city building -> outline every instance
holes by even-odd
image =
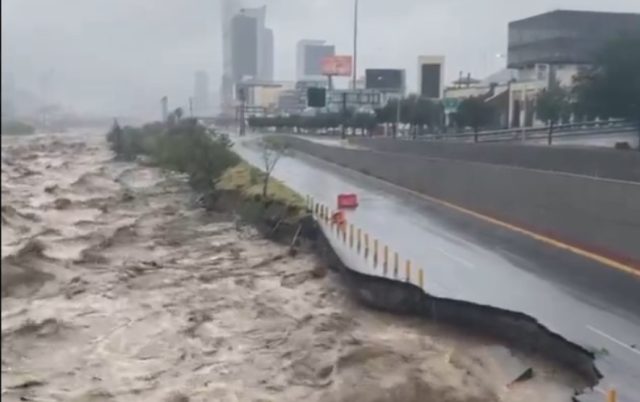
[[[509,98],[508,127],[519,127],[545,124],[538,120],[535,111],[535,101],[541,91],[556,83],[565,87],[571,87],[576,75],[593,65],[598,50],[615,38],[640,35],[640,14],[561,10],[556,10],[509,23],[508,53],[507,57],[508,67],[516,70],[516,77],[509,87]]]
[[[481,80],[472,78],[470,72],[465,76],[461,73],[460,77],[452,83],[453,85],[445,88],[443,102],[447,124],[452,122],[451,115],[456,112],[459,105],[464,99],[471,97],[482,97],[485,101],[494,105],[497,112],[492,126],[495,128],[506,128],[508,124],[509,113],[508,112],[509,90],[517,75],[517,70],[505,68]]]
[[[194,114],[198,116],[206,116],[212,114],[209,96],[209,83],[208,74],[204,71],[196,71],[194,78],[193,107]]]
[[[304,108],[301,104],[299,91],[293,89],[281,91],[278,96],[278,102],[277,107],[278,113],[287,114],[297,114],[301,112]]]
[[[520,69],[531,68],[537,64],[560,65],[588,65],[593,63],[596,52],[609,41],[618,37],[626,37],[640,34],[640,14],[560,10],[550,12],[511,22],[508,28],[509,35],[508,44],[508,67]]]
[[[222,0],[223,59],[223,73],[221,87],[221,99],[223,110],[228,112],[235,104],[235,97],[239,83],[247,80],[269,82],[273,81],[274,75],[274,40],[273,31],[266,27],[266,6],[255,8],[240,8],[238,2],[233,0]]]
[[[335,46],[327,45],[323,40],[302,40],[298,42],[296,52],[296,75],[298,81],[317,81],[323,79],[322,68],[322,62],[326,57],[335,56]]]
[[[274,114],[278,112],[280,99],[281,94],[286,91],[292,90],[296,87],[294,82],[275,82],[268,86],[258,86],[252,88],[252,96],[254,105],[262,109],[265,114]]]
[[[466,80],[462,77],[452,86],[444,89],[445,110],[447,114],[454,113],[458,104],[464,99],[473,96],[483,97],[485,101],[493,103],[498,111],[495,128],[512,128],[536,126],[547,124],[536,117],[536,100],[541,92],[556,84],[565,87],[571,87],[577,74],[593,66],[597,51],[609,41],[622,36],[640,35],[640,14],[610,13],[558,10],[511,22],[508,30],[509,36],[508,43],[507,68],[496,73],[482,80]]]
[[[418,87],[420,95],[427,98],[436,99],[441,99],[443,95],[445,77],[444,76],[444,71],[445,56],[419,56],[418,61]]]
[[[348,89],[346,90],[333,90],[328,93],[327,107],[329,111],[336,112],[340,112],[344,108],[358,112],[372,112],[377,108],[383,107],[387,99],[384,93],[376,89]]]

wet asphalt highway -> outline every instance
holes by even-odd
[[[599,263],[461,213],[365,175],[300,154],[281,158],[273,174],[296,191],[335,209],[337,194],[358,193],[360,206],[349,214],[346,219],[391,249],[390,260],[393,266],[393,250],[400,254],[400,280],[404,279],[404,260],[409,259],[424,270],[425,291],[434,296],[468,301],[524,313],[536,318],[549,329],[580,345],[598,353],[597,366],[605,377],[594,391],[580,397],[581,401],[604,401],[604,391],[610,388],[618,389],[620,402],[640,402],[640,278],[603,265]],[[235,149],[249,162],[260,167],[261,153],[237,140]],[[349,265],[365,273],[383,276],[381,268],[374,269],[371,259],[359,257]],[[386,276],[394,277],[392,267]]]

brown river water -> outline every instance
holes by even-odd
[[[151,167],[113,161],[102,135],[74,134],[2,138],[2,401],[172,401],[266,401],[480,402],[569,401],[577,380],[552,365],[432,323],[367,310],[351,299],[335,273],[328,272],[312,254],[288,256],[286,247],[266,241],[250,228],[239,224],[232,214],[212,213],[199,209],[183,177]],[[506,386],[528,366],[535,368],[532,380]]]

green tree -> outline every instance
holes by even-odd
[[[397,127],[399,115],[397,114],[399,113],[398,106],[402,107],[402,101],[398,99],[390,99],[383,107],[375,110],[376,119],[378,123],[387,125],[392,124],[392,134],[394,138],[397,136]]]
[[[577,113],[591,117],[630,119],[638,123],[638,134],[640,137],[640,36],[618,38],[605,46],[597,53],[594,67],[576,77],[575,82],[574,93],[577,99]]]
[[[376,116],[373,113],[359,112],[354,114],[351,118],[349,122],[349,126],[353,128],[355,134],[355,130],[360,129],[363,136],[365,133],[370,134],[377,124]]]
[[[537,102],[536,111],[539,119],[546,122],[549,126],[548,137],[548,142],[551,146],[554,126],[560,121],[567,118],[566,117],[571,114],[570,92],[556,84],[540,93],[537,98]]]
[[[266,199],[268,195],[268,186],[272,173],[278,162],[285,152],[287,148],[286,143],[280,138],[271,138],[262,139],[260,142],[261,153],[264,171],[263,182],[262,196]]]
[[[462,101],[459,106],[455,117],[458,125],[462,127],[471,127],[474,132],[474,141],[478,143],[478,133],[481,128],[489,126],[494,120],[495,111],[493,107],[485,102],[484,98],[480,97],[470,97]]]

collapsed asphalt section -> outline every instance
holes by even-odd
[[[373,308],[394,313],[409,314],[423,317],[496,340],[516,349],[529,353],[533,353],[555,362],[580,375],[589,386],[595,385],[602,376],[594,364],[594,355],[586,349],[571,342],[550,330],[528,315],[485,305],[448,298],[433,297],[419,287],[400,281],[363,274],[354,264],[354,260],[344,255],[344,249],[333,246],[320,226],[310,233],[318,233],[315,240],[318,254],[327,260],[329,265],[341,273],[348,287],[360,301]]]
[[[595,366],[593,353],[549,330],[533,318],[525,314],[463,301],[430,296],[420,288],[412,284],[380,277],[367,275],[357,271],[345,263],[329,240],[322,228],[317,227],[316,252],[327,261],[328,266],[339,272],[353,295],[366,305],[374,309],[401,314],[416,315],[497,340],[509,347],[542,356],[563,366],[581,376],[591,388],[603,377]]]

